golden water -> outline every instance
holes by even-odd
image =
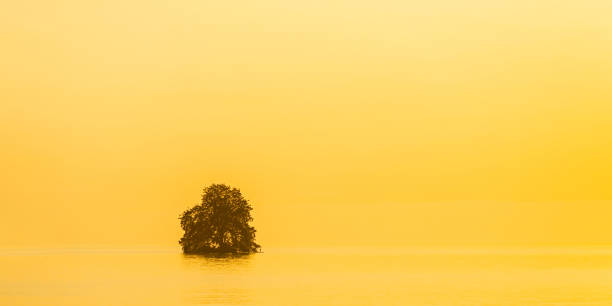
[[[423,305],[431,304],[448,305],[525,305],[612,304],[612,249],[417,249],[349,248],[291,249],[269,248],[264,253],[247,256],[218,258],[184,255],[175,249],[82,249],[0,250],[0,305],[190,305],[213,304],[276,305]]]

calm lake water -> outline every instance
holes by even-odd
[[[555,305],[612,304],[612,250],[608,249],[487,249],[286,249],[269,249],[265,253],[239,257],[219,258],[185,255],[174,249],[106,249],[0,250],[0,305],[262,305],[482,305],[532,305],[550,304]]]

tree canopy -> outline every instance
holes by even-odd
[[[184,253],[247,253],[259,251],[260,247],[255,241],[255,228],[249,224],[253,219],[250,213],[252,208],[248,202],[242,195],[239,189],[223,184],[214,184],[204,188],[201,203],[183,212],[180,216],[180,222],[185,234],[179,241]]]

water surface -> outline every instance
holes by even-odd
[[[220,257],[208,257],[182,254],[176,249],[86,249],[0,250],[0,305],[295,305],[428,305],[481,305],[530,305],[552,304],[557,305],[612,304],[612,249],[432,249],[328,248],[324,249],[266,249],[265,253],[246,256]]]

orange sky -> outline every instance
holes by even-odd
[[[471,1],[309,1],[305,3],[269,0],[210,3],[199,1],[25,1],[1,4],[0,149],[0,246],[175,244],[179,236],[178,213],[198,201],[201,188],[210,183],[227,183],[241,188],[253,204],[260,243],[270,245],[553,244],[605,244],[612,236],[609,220],[612,198],[612,119],[612,26],[610,1],[582,1],[571,4],[548,1]]]

